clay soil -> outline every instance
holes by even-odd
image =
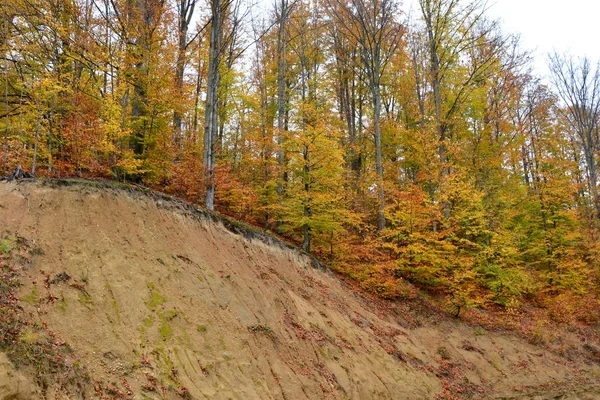
[[[209,215],[186,204],[146,192],[91,183],[24,182],[0,184],[0,232],[7,237],[23,237],[39,248],[30,265],[21,272],[17,294],[20,313],[52,336],[55,345],[69,347],[62,360],[68,368],[42,375],[33,364],[11,359],[10,347],[37,341],[36,331],[25,329],[19,343],[2,343],[8,355],[0,354],[0,399],[85,398],[164,399],[433,399],[437,398],[574,399],[598,399],[600,392],[594,385],[600,376],[599,365],[570,361],[518,338],[468,325],[416,304],[385,303],[356,292],[308,256],[269,236]]]

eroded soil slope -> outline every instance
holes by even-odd
[[[515,397],[532,388],[550,390],[568,382],[593,381],[600,375],[596,366],[576,365],[518,339],[463,325],[438,315],[416,317],[399,304],[384,307],[351,291],[328,271],[316,267],[310,258],[280,244],[233,233],[220,222],[177,202],[134,191],[78,184],[66,186],[38,182],[0,183],[0,227],[9,241],[28,240],[39,249],[19,275],[20,285],[16,290],[18,309],[28,321],[14,343],[3,343],[8,355],[16,359],[15,345],[35,350],[42,337],[50,337],[51,347],[67,347],[69,352],[57,353],[66,367],[37,374],[35,362],[12,359],[28,380],[15,389],[1,374],[16,373],[0,366],[0,397],[11,390],[20,398],[78,398],[83,395],[89,398],[296,399],[406,399]]]

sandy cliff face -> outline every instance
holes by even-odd
[[[83,185],[60,187],[46,183],[0,183],[0,226],[9,236],[27,238],[41,249],[19,278],[23,285],[17,291],[23,314],[52,334],[58,346],[70,346],[65,356],[67,368],[53,377],[36,377],[36,365],[24,365],[22,372],[29,374],[28,384],[37,384],[35,396],[29,386],[20,398],[54,397],[73,398],[80,396],[112,398],[319,399],[430,399],[442,395],[463,398],[519,395],[520,388],[547,386],[599,373],[593,366],[577,366],[515,338],[496,334],[431,315],[416,316],[400,304],[381,305],[351,291],[331,273],[314,267],[311,259],[284,246],[234,234],[217,221],[202,216],[190,207],[136,192]],[[38,340],[29,328],[27,343]]]

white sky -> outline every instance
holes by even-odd
[[[494,19],[500,19],[504,32],[521,34],[522,48],[533,51],[536,71],[542,75],[547,75],[546,58],[548,53],[556,50],[561,53],[568,52],[574,56],[588,56],[594,63],[600,60],[600,0],[489,0],[489,9],[487,14]],[[418,7],[418,0],[403,0],[404,4],[403,8],[407,13],[412,5],[414,17],[420,15]]]

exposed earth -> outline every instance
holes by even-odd
[[[167,399],[436,399],[490,398],[507,399],[599,399],[600,366],[582,361],[574,362],[518,338],[462,323],[416,302],[387,302],[356,292],[308,255],[262,232],[210,214],[179,201],[146,191],[91,182],[24,181],[0,184],[0,221],[5,280],[12,284],[3,284],[2,351],[0,355],[0,399],[76,399],[80,398]]]

